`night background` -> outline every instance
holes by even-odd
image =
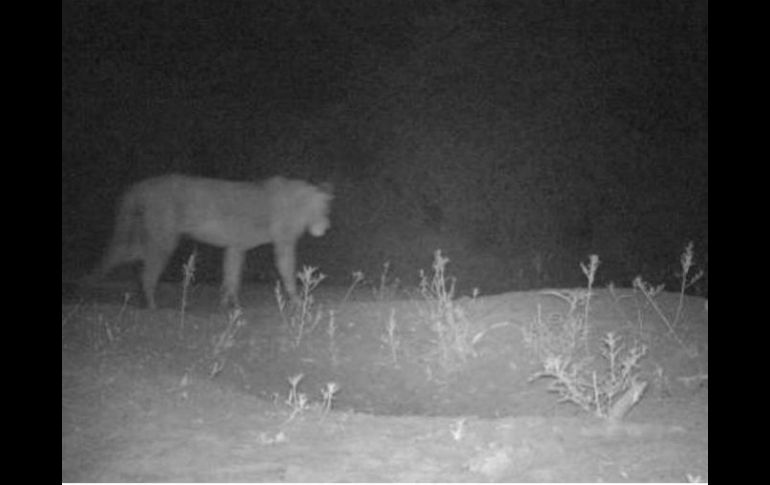
[[[708,269],[708,4],[704,1],[374,1],[366,0],[221,2],[217,1],[63,1],[62,5],[62,275],[77,277],[94,265],[108,242],[118,196],[130,184],[147,177],[173,172],[238,180],[256,180],[276,174],[335,184],[331,231],[321,239],[303,238],[297,261],[318,266],[338,285],[348,284],[352,271],[361,270],[374,280],[388,260],[392,276],[414,286],[420,268],[430,269],[433,251],[439,248],[452,260],[448,269],[463,290],[478,286],[483,294],[548,286],[571,286],[583,283],[579,263],[595,252],[602,259],[597,284],[615,283],[626,287],[637,273],[656,283],[676,281],[680,253],[688,241],[694,241],[697,265]],[[274,278],[272,251],[267,247],[250,252],[244,274],[246,282]],[[201,247],[198,279],[219,281],[221,251]],[[179,280],[181,262],[192,248],[184,244],[166,271],[166,278]],[[695,290],[707,294],[706,277]]]

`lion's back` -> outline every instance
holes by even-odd
[[[268,202],[269,192],[265,190],[264,184],[256,183],[239,182],[178,174],[169,174],[146,179],[135,184],[128,190],[126,196],[130,198],[138,198],[157,209],[166,206],[174,206],[180,213],[194,218],[209,217],[234,217],[244,211],[244,207],[259,205],[263,206]]]

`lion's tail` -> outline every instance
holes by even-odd
[[[110,270],[121,264],[142,260],[144,256],[144,244],[146,240],[145,217],[145,205],[141,193],[136,190],[129,190],[122,198],[117,210],[115,227],[109,247],[102,260],[95,270],[85,278],[87,283],[94,283],[103,280]]]

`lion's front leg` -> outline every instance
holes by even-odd
[[[226,248],[224,256],[222,298],[221,302],[223,306],[231,304],[237,307],[240,306],[238,295],[242,273],[243,262],[245,254],[245,249],[232,248]]]
[[[274,248],[277,268],[287,292],[294,302],[298,299],[296,286],[295,261],[295,250],[296,242],[274,242]]]

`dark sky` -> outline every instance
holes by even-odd
[[[277,172],[314,181],[333,180],[339,189],[332,242],[306,252],[342,273],[391,258],[410,271],[419,263],[407,256],[437,245],[452,247],[472,278],[505,260],[508,273],[525,274],[539,252],[556,267],[565,268],[594,250],[621,274],[666,266],[689,239],[708,252],[708,2],[695,1],[257,1],[98,1],[62,2],[62,265],[75,271],[98,255],[109,232],[115,198],[130,182],[170,171],[251,181]],[[573,274],[564,268],[551,278]]]

